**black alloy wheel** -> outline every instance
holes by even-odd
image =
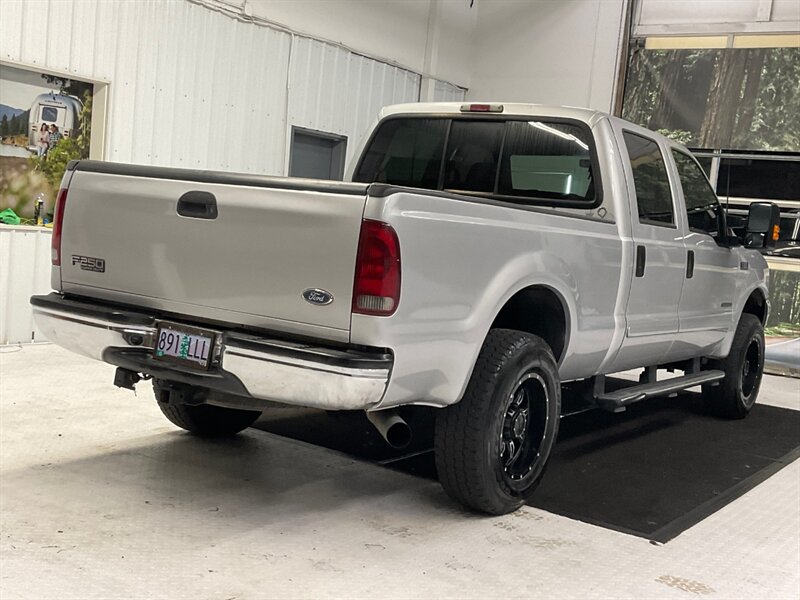
[[[753,393],[760,383],[763,366],[763,359],[760,346],[757,339],[752,339],[748,345],[742,365],[740,386],[743,396],[749,400],[751,405],[755,400]]]
[[[547,387],[541,375],[535,372],[528,372],[520,379],[508,399],[502,426],[499,457],[504,474],[510,487],[517,487],[517,483],[523,480],[534,471],[537,461],[541,459],[541,450],[548,424],[549,416],[547,412],[548,396]]]

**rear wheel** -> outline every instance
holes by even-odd
[[[229,408],[208,404],[190,404],[172,403],[160,400],[166,399],[157,382],[154,388],[156,397],[159,408],[169,421],[181,428],[197,435],[209,437],[223,437],[232,436],[249,427],[261,416],[261,412]],[[197,389],[197,394],[213,395],[217,392]]]
[[[440,481],[449,496],[470,508],[495,515],[504,514],[517,509],[529,499],[542,477],[547,460],[557,435],[560,413],[560,383],[555,359],[549,346],[539,337],[515,330],[495,329],[488,334],[461,402],[437,412],[435,439],[435,458]]]
[[[710,362],[709,367],[724,370],[725,377],[718,386],[703,386],[703,395],[711,410],[720,416],[732,419],[746,418],[756,401],[762,378],[764,362],[764,336],[762,324],[756,316],[745,312],[741,318],[737,328],[729,355],[724,359]]]

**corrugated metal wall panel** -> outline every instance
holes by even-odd
[[[94,73],[100,78],[115,82],[117,75],[118,48],[119,42],[117,27],[117,4],[110,2],[95,1],[84,4],[87,8],[94,5],[95,19],[95,30],[89,33],[89,39],[93,40],[92,46]],[[115,92],[113,84],[111,92]],[[75,42],[81,43],[80,39]]]
[[[74,4],[73,0],[49,2],[47,15],[48,19],[47,26],[48,31],[59,30],[58,35],[49,35],[45,38],[40,38],[40,42],[46,49],[45,63],[61,62],[69,65],[71,54],[71,41],[74,31],[72,25]]]
[[[14,27],[3,27],[1,45],[4,52],[1,56],[5,57],[5,51],[11,51],[14,56],[21,56],[22,41],[25,37],[25,32],[23,26],[23,15],[24,7],[21,2],[6,2],[0,4],[0,23],[11,23],[15,25]]]
[[[49,7],[36,2],[23,2],[22,9],[19,13],[22,36],[19,50],[22,61],[39,65],[45,65],[47,44],[44,40],[43,31],[48,33],[51,31],[49,19]],[[3,17],[4,31],[16,25]],[[4,10],[5,3],[0,3],[0,10]]]
[[[72,32],[70,54],[70,64],[76,73],[94,73],[97,54],[95,47],[97,24],[98,5],[93,3],[77,2],[74,6],[72,21]]]
[[[290,76],[289,125],[297,126],[347,136],[347,161],[351,159],[358,143],[377,116],[382,107],[391,104],[417,101],[419,92],[420,77],[415,73],[361,56],[332,45],[308,38],[296,37],[293,43]]]
[[[50,289],[50,252],[51,230],[43,228],[6,226],[0,224],[0,345],[41,341],[43,338],[34,325],[29,299],[31,295],[48,293]]]
[[[129,2],[54,0],[1,0],[0,15],[4,33],[0,38],[0,55],[5,60],[21,62],[90,79],[110,81],[105,158],[114,161],[277,174],[283,173],[284,159],[286,88],[290,34],[235,20],[187,1],[140,0]]]
[[[441,81],[436,81],[434,85],[434,101],[439,102],[451,102],[464,101],[466,89]]]

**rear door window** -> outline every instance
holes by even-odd
[[[672,196],[665,163],[659,147],[655,141],[640,135],[625,131],[623,135],[628,154],[633,175],[637,206],[640,223],[665,226],[675,224]]]

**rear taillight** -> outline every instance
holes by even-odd
[[[61,266],[61,247],[62,229],[68,188],[61,188],[58,193],[55,207],[51,251],[51,261],[53,266]]]
[[[390,225],[379,221],[363,220],[361,230],[356,264],[352,311],[356,313],[369,315],[388,316],[395,312],[400,299],[401,266],[399,240],[396,233]]]

